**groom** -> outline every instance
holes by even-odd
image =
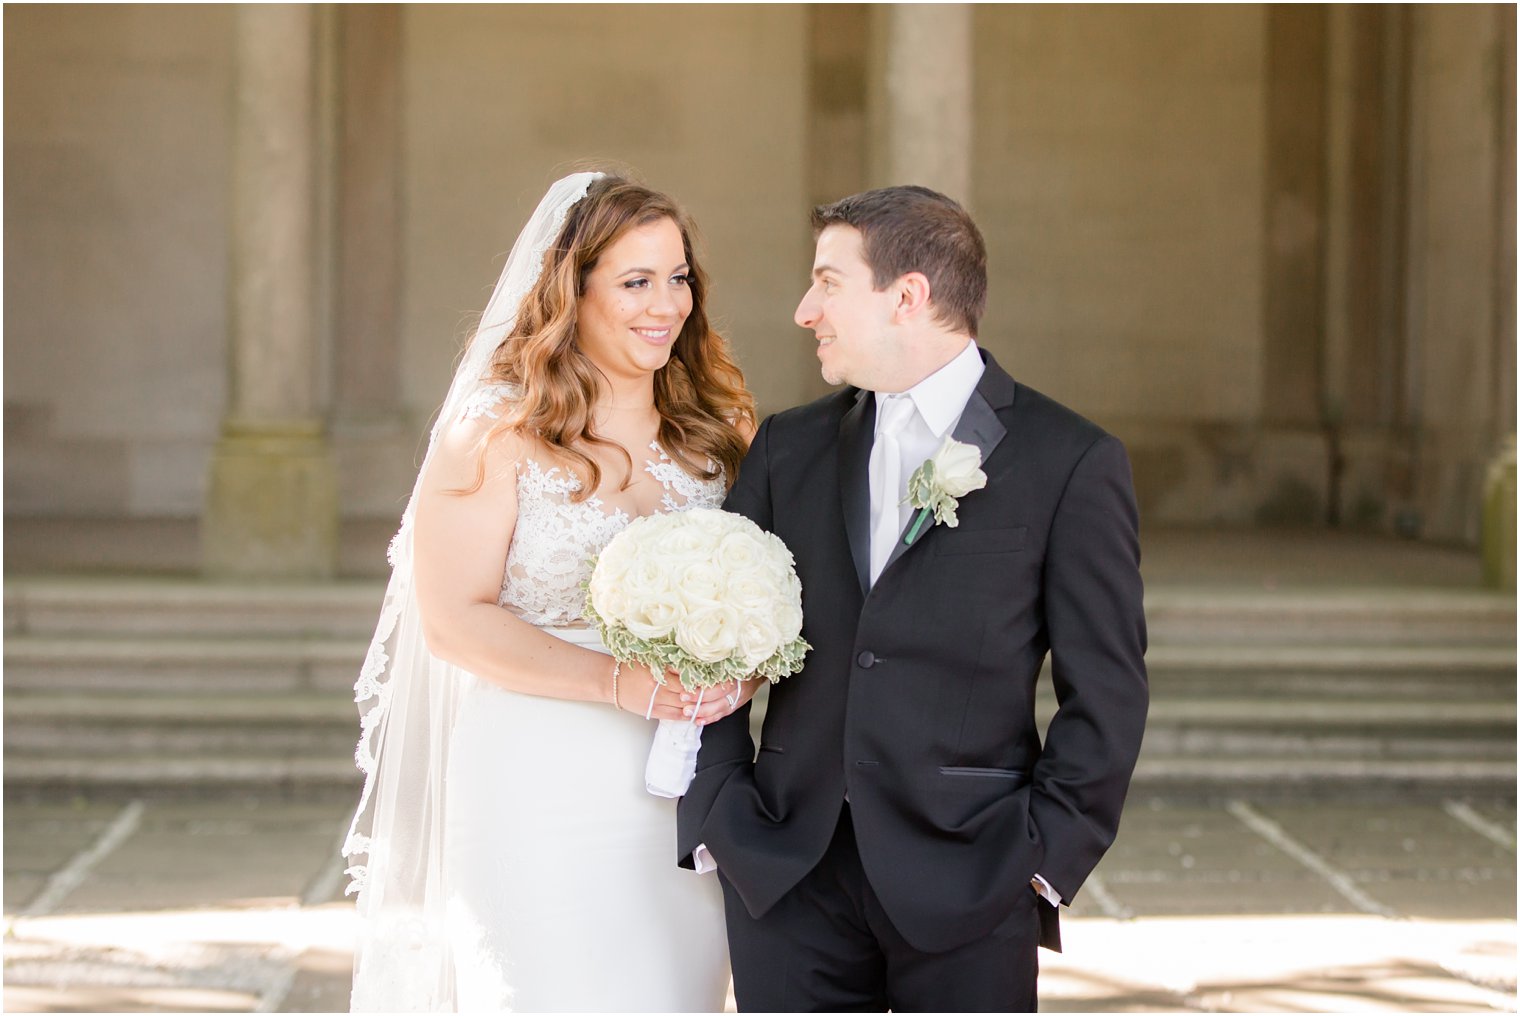
[[[696,778],[678,809],[682,865],[716,863],[724,890],[736,995],[740,1010],[1034,1010],[1038,945],[1060,948],[1056,906],[1071,900],[1113,839],[1142,736],[1148,701],[1136,509],[1124,447],[1097,426],[1013,379],[974,341],[986,294],[986,252],[977,226],[956,202],[922,187],[893,187],[848,197],[812,213],[817,243],[811,286],[795,313],[798,324],[815,332],[824,379],[849,388],[763,422],[725,506],[781,537],[793,552],[804,592],[807,668],[772,689],[758,755],[749,734],[747,706],[705,730]],[[977,449],[987,483],[958,497],[956,527],[927,518],[914,535],[915,512],[905,501],[911,476],[949,437]],[[1046,655],[1060,706],[1042,746],[1034,715],[1035,683]]]

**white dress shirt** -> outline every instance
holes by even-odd
[[[915,411],[898,432],[897,439],[900,451],[897,490],[889,494],[881,489],[882,483],[874,459],[870,473],[871,533],[876,531],[884,513],[895,512],[897,517],[896,531],[900,533],[907,524],[913,509],[902,501],[906,496],[908,479],[939,447],[958,422],[985,369],[975,341],[970,341],[959,354],[944,366],[902,394],[877,393],[876,438],[880,438],[883,400],[905,398],[912,401]],[[870,581],[875,582],[877,575],[873,572]]]

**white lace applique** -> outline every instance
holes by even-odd
[[[499,415],[495,412],[496,407],[508,398],[517,396],[518,390],[514,385],[502,383],[485,385],[470,395],[461,409],[459,417],[460,421],[471,421],[484,416],[494,419],[499,419]]]
[[[584,587],[590,576],[590,560],[633,520],[626,511],[607,508],[601,498],[593,496],[577,504],[569,496],[581,488],[580,479],[556,466],[546,470],[530,457],[518,467],[518,517],[507,560],[499,603],[530,623],[540,626],[564,627],[583,623]],[[721,506],[726,486],[722,475],[710,482],[688,475],[655,444],[650,446],[659,458],[646,463],[645,470],[663,485],[662,509],[670,512]]]
[[[670,458],[656,442],[650,442],[649,449],[657,454],[658,460],[649,462],[645,469],[666,488],[661,503],[667,512],[679,511],[685,508],[719,508],[724,498],[724,488],[720,477],[714,481],[706,481],[688,474],[676,461]],[[681,496],[683,502],[677,502],[672,494]],[[714,464],[709,460],[708,469],[714,468]]]

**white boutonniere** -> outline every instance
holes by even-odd
[[[981,470],[981,452],[976,446],[957,441],[947,435],[941,447],[912,474],[908,483],[908,496],[903,500],[918,511],[904,541],[910,547],[919,536],[931,510],[934,516],[934,524],[944,524],[952,528],[958,527],[957,508],[959,498],[972,491],[983,488],[987,482],[986,474]]]

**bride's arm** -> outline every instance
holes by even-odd
[[[539,630],[498,605],[506,558],[517,517],[516,467],[525,450],[523,440],[508,433],[491,438],[484,456],[484,478],[478,490],[460,494],[474,485],[480,461],[479,448],[494,421],[484,418],[459,422],[441,437],[422,478],[415,512],[414,551],[416,589],[426,641],[432,654],[481,677],[523,694],[613,704],[613,659],[602,653],[578,647]],[[646,667],[624,664],[619,681],[620,706],[643,713],[656,684]],[[676,684],[655,694],[654,718],[681,718],[680,685]]]

